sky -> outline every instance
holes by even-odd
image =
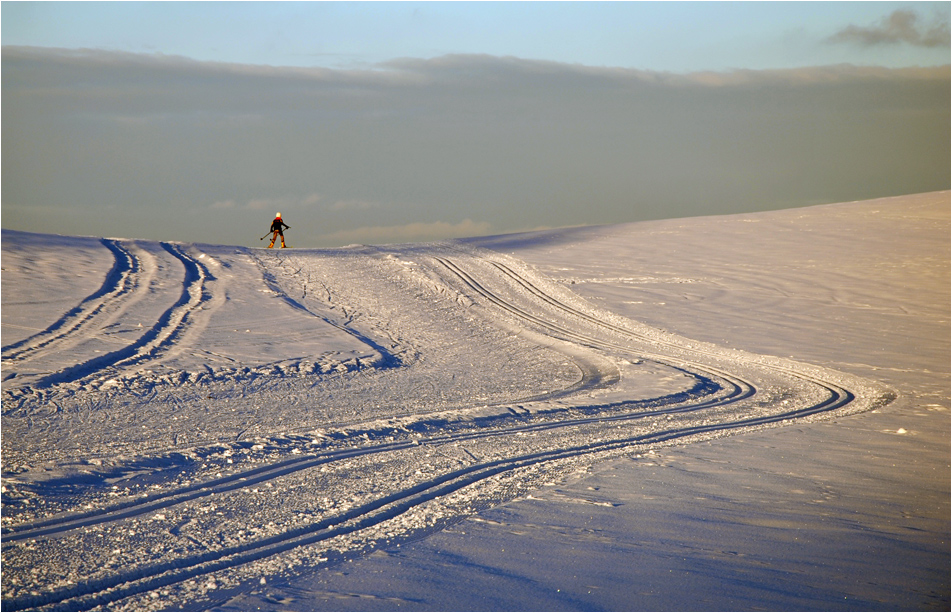
[[[948,189],[950,161],[950,2],[599,3],[41,2],[4,2],[2,11],[2,226],[27,231],[259,246],[275,212],[283,212],[292,246],[317,247],[429,240],[546,228],[753,211]]]

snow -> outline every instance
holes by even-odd
[[[651,571],[653,600],[620,596],[632,558],[654,565],[690,545],[735,561],[738,548],[709,544],[709,528],[775,548],[760,530],[793,525],[780,511],[765,511],[772,489],[745,501],[751,482],[720,466],[758,462],[766,482],[803,492],[868,458],[869,435],[837,451],[838,465],[817,467],[817,482],[791,477],[789,467],[747,457],[779,448],[805,466],[817,459],[801,446],[847,430],[841,424],[900,415],[909,419],[876,427],[896,445],[931,444],[906,491],[923,500],[945,487],[944,555],[948,563],[948,192],[751,215],[663,221],[422,244],[281,250],[3,232],[3,609],[324,608],[690,608],[706,583],[684,589]],[[767,598],[758,592],[719,606],[830,607],[830,595],[797,596],[795,581],[786,596]],[[737,567],[736,575],[703,575],[751,586],[751,567]],[[504,571],[512,591],[473,588]],[[921,513],[917,528],[933,535],[940,508]],[[807,519],[827,509],[795,506],[801,493],[783,501]],[[564,565],[566,543],[587,553],[569,568]],[[728,493],[698,492],[718,479],[732,483]],[[537,589],[544,575],[557,586],[539,601]],[[935,603],[948,603],[948,571]],[[896,475],[869,467],[870,482]],[[515,557],[501,553],[507,543],[524,553]],[[856,504],[864,498],[851,490],[842,496]],[[791,564],[806,557],[786,547]],[[845,503],[835,516],[856,511]]]

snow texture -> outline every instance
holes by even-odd
[[[748,432],[835,418],[887,407],[897,396],[886,383],[826,367],[681,336],[637,320],[631,308],[604,308],[570,290],[576,283],[650,284],[658,269],[621,278],[601,253],[598,275],[562,280],[501,251],[502,239],[323,250],[275,250],[120,239],[51,236],[3,230],[3,517],[3,610],[208,608],[234,594],[306,572],[312,573],[438,532],[479,512],[585,470],[596,462]],[[631,257],[617,244],[607,258]]]

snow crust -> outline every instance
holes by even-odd
[[[432,534],[478,512],[583,471],[600,461],[741,433],[834,418],[887,407],[898,394],[871,371],[859,374],[770,354],[773,346],[729,347],[730,316],[708,316],[700,341],[664,330],[664,301],[652,300],[651,283],[689,285],[714,273],[699,263],[691,275],[669,273],[616,228],[588,229],[583,254],[570,266],[532,256],[532,249],[562,250],[554,233],[384,247],[358,246],[334,250],[276,250],[3,232],[3,442],[3,609],[160,609],[213,606],[239,592],[364,556]],[[817,271],[818,291],[836,291],[825,275]]]

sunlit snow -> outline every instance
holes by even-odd
[[[868,411],[889,404],[896,396],[887,385],[825,367],[680,336],[632,317],[646,294],[607,295],[604,306],[571,291],[574,285],[642,286],[663,274],[660,268],[620,277],[601,253],[592,267],[561,278],[504,253],[504,239],[320,250],[284,250],[42,235],[3,231],[3,609],[170,608],[243,586],[264,585],[299,568],[314,570],[427,534],[605,459],[744,432]],[[593,497],[575,503],[612,507]],[[691,277],[664,280],[691,285]],[[629,257],[617,245],[613,257]]]

